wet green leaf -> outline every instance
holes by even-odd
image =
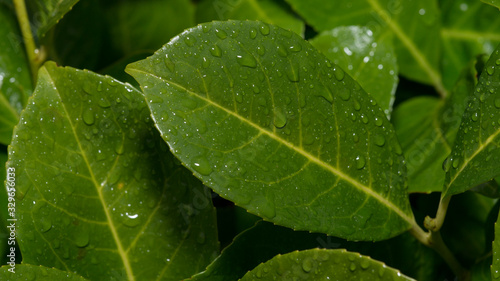
[[[271,24],[273,24],[292,31],[302,36],[304,35],[305,26],[303,21],[297,18],[286,4],[281,0],[204,0],[199,3],[196,10],[196,19],[198,23],[209,22],[213,20],[226,20],[230,19],[239,20],[259,20]]]
[[[500,222],[498,219],[499,215],[500,217],[500,212],[498,216],[497,214],[497,218],[494,229],[495,235],[494,240],[492,244],[492,252],[493,254],[491,268],[491,274],[492,280],[500,280]]]
[[[443,162],[450,153],[460,124],[461,118],[467,104],[467,99],[477,83],[477,76],[476,65],[483,63],[474,61],[462,72],[461,78],[452,90],[450,95],[445,99],[427,96],[420,96],[409,100],[401,104],[395,109],[392,120],[402,146],[407,163],[409,192],[423,192],[427,193],[441,191],[443,186],[445,175],[443,168]]]
[[[388,30],[374,34],[373,31],[365,27],[351,26],[347,27],[339,27],[329,31],[324,31],[310,41],[312,45],[322,52],[333,62],[338,65],[359,83],[365,91],[373,96],[388,117],[392,110],[392,105],[394,101],[396,88],[398,83],[398,68],[393,46],[391,34]]]
[[[313,249],[311,250],[299,251],[277,256],[265,263],[261,264],[241,278],[242,281],[251,280],[275,280],[276,276],[280,276],[279,280],[380,280],[415,280],[401,274],[399,271],[386,266],[382,263],[357,253],[348,252],[344,250],[335,250]]]
[[[450,155],[447,159],[444,167],[447,173],[443,190],[443,196],[447,196],[463,192],[494,177],[500,175],[500,134],[500,45],[489,59],[479,79],[479,82],[468,100],[468,105],[462,118],[461,124],[454,144]]]
[[[6,179],[6,173],[5,164],[7,160],[7,155],[5,151],[0,151],[0,181],[1,185],[0,194],[0,254],[1,256],[0,261],[4,265],[7,261],[5,257],[7,255],[6,252],[9,246],[7,240],[8,242],[8,232],[6,226],[6,219],[8,218],[7,195],[4,183]]]
[[[9,151],[8,166],[16,169],[16,202],[18,219],[18,239],[24,262],[72,271],[92,280],[140,280],[151,280],[156,278],[164,280],[178,280],[190,276],[204,268],[217,252],[215,214],[207,190],[184,168],[177,164],[167,147],[154,128],[150,118],[150,113],[143,98],[136,90],[109,77],[70,68],[59,68],[52,61],[40,69],[37,88],[27,107],[23,112]]]
[[[28,98],[32,90],[29,66],[24,51],[18,28],[16,19],[10,10],[3,5],[0,5],[0,39],[0,69],[0,144],[9,144],[11,140],[13,127],[18,123],[19,118],[19,114],[25,105]]]
[[[483,2],[491,5],[499,9],[500,9],[500,1],[498,0],[480,0]]]
[[[185,29],[194,25],[194,7],[190,0],[172,0],[168,1],[160,0],[145,0],[141,1],[129,0],[117,0],[113,1],[106,1],[103,5],[105,4],[107,25],[110,34],[109,38],[111,47],[121,55],[117,58],[134,54],[139,51],[148,51],[152,52],[159,48],[173,37]]]
[[[402,152],[392,127],[377,104],[353,79],[293,32],[260,22],[229,21],[204,24],[188,30],[170,42],[148,59],[129,65],[127,71],[139,81],[149,104],[156,125],[176,156],[206,184],[224,197],[274,223],[300,230],[320,232],[349,239],[366,240],[381,240],[397,235],[410,228],[414,222],[406,191]]]
[[[476,0],[465,0],[461,1],[447,0],[443,0],[439,2],[441,7],[443,22],[443,27],[441,31],[443,49],[442,68],[444,83],[447,88],[451,88],[455,83],[459,77],[461,69],[465,67],[472,57],[481,54],[486,54],[489,56],[500,42],[500,14],[498,10]]]
[[[77,0],[46,0],[42,1],[26,1],[26,5],[30,14],[31,18],[31,24],[33,32],[41,38],[63,17],[66,13],[70,11],[73,6],[79,1]]]
[[[345,1],[341,2],[316,0],[286,0],[304,19],[318,31],[329,30],[340,26],[357,25],[366,26],[376,33],[387,30],[394,34],[395,42],[395,47],[400,73],[405,76],[416,81],[433,85],[440,92],[446,92],[442,83],[442,78],[439,70],[440,44],[440,13],[435,0],[412,1],[372,0],[365,0]]]
[[[52,281],[56,280],[79,281],[83,281],[88,280],[76,274],[66,271],[62,271],[54,268],[25,264],[17,264],[15,267],[15,274],[7,270],[11,267],[5,265],[0,268],[0,279],[3,280],[30,281],[36,280],[37,281]]]

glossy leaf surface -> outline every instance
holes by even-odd
[[[302,36],[303,36],[305,28],[304,22],[297,18],[282,0],[210,0],[204,0],[198,4],[196,12],[196,19],[198,23],[211,22],[209,21],[217,20],[221,21],[230,19],[237,20],[259,20],[271,24],[273,24],[292,31]]]
[[[489,56],[500,42],[500,19],[498,10],[479,1],[473,0],[456,1],[452,0],[444,0],[440,2],[443,20],[443,26],[441,30],[442,42],[443,49],[442,56],[442,69],[444,82],[447,88],[451,88],[456,82],[460,75],[460,71],[467,65],[471,58],[480,54],[485,54]]]
[[[491,274],[492,280],[500,280],[500,221],[498,220],[499,214],[496,221],[494,229],[495,237],[494,235],[494,240],[492,244],[492,252],[493,254],[491,268]]]
[[[349,239],[378,240],[394,236],[410,228],[413,221],[406,190],[402,152],[392,127],[374,100],[349,76],[319,53],[308,43],[292,32],[260,22],[229,21],[205,24],[192,28],[170,42],[148,59],[129,65],[127,71],[139,81],[149,104],[155,123],[177,157],[207,185],[226,198],[269,221],[296,229],[320,232]]]
[[[444,92],[441,75],[439,70],[440,42],[440,14],[435,0],[411,1],[402,2],[387,0],[360,0],[339,2],[333,1],[311,0],[287,0],[298,14],[299,14],[318,31],[329,30],[340,26],[357,25],[366,26],[376,33],[389,29],[395,39],[395,47],[400,73],[409,78],[419,82],[431,84],[440,92]]]
[[[77,0],[45,0],[43,1],[26,1],[26,5],[29,11],[32,18],[32,22],[31,23],[33,31],[39,36],[37,37],[42,37],[79,1]]]
[[[462,192],[491,179],[496,176],[500,175],[500,133],[500,46],[491,56],[486,65],[479,79],[479,82],[468,101],[468,105],[462,118],[461,124],[451,154],[447,159],[444,167],[447,172],[443,191],[445,196]]]
[[[483,2],[491,5],[499,9],[500,9],[500,1],[496,0],[480,0]]]
[[[278,280],[379,280],[415,280],[401,274],[399,271],[388,267],[382,263],[357,253],[348,252],[344,250],[335,250],[314,249],[281,255],[278,255],[269,261],[258,266],[239,280],[245,281],[250,280],[276,280],[276,276],[280,276]]]
[[[445,173],[442,167],[443,162],[450,153],[460,124],[461,118],[467,104],[468,95],[474,90],[477,80],[476,63],[474,62],[464,70],[460,80],[452,90],[450,95],[445,99],[427,96],[422,96],[411,99],[401,104],[395,109],[392,120],[403,149],[408,170],[408,178],[409,192],[423,192],[428,193],[441,191],[444,183]]]
[[[0,279],[3,280],[30,281],[36,280],[37,281],[51,281],[58,280],[79,281],[83,281],[88,280],[76,274],[69,272],[47,267],[31,265],[27,264],[17,264],[15,268],[15,273],[10,272],[7,270],[11,267],[6,265],[0,267]]]
[[[0,5],[0,39],[0,69],[0,144],[9,144],[11,140],[13,127],[18,123],[19,118],[19,114],[25,105],[28,98],[31,93],[31,81],[29,68],[22,43],[19,39],[19,31],[17,25],[16,19],[12,14],[10,10],[3,5]]]
[[[6,227],[6,220],[8,217],[7,195],[5,187],[6,173],[5,164],[7,160],[7,155],[5,151],[0,151],[0,187],[1,185],[0,194],[0,207],[2,208],[0,211],[0,253],[2,256],[0,260],[4,265],[7,261],[6,254],[7,256],[6,250],[10,247],[8,244],[8,240],[9,234]]]
[[[10,148],[8,166],[16,170],[16,202],[18,219],[18,239],[24,262],[72,271],[92,280],[106,279],[125,280],[178,280],[192,275],[205,267],[217,251],[215,214],[209,198],[198,180],[191,176],[190,172],[175,162],[166,145],[154,129],[146,103],[136,90],[109,77],[70,68],[59,68],[51,62],[40,68],[37,89],[23,113]]]
[[[339,66],[362,86],[365,91],[373,96],[388,117],[390,115],[395,96],[394,96],[398,82],[398,68],[390,32],[386,31],[374,34],[373,31],[365,27],[350,26],[348,27],[339,27],[329,31],[324,31],[310,41],[312,45],[318,49],[333,62]]]

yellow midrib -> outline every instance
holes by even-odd
[[[425,57],[416,46],[412,40],[405,34],[397,23],[392,20],[390,15],[379,5],[378,0],[367,0],[371,6],[380,17],[384,20],[394,33],[406,47],[413,56],[417,62],[427,74],[427,75],[432,82],[437,91],[443,96],[447,96],[447,91],[444,86],[442,82],[440,73],[433,68]]]
[[[60,94],[55,85],[54,81],[45,67],[40,68],[40,72],[46,72],[46,76],[50,79],[50,83],[52,84],[55,91],[61,101],[61,105],[68,119],[69,124],[71,125],[71,129],[78,145],[78,149],[82,152],[81,154],[88,169],[91,177],[92,182],[96,188],[101,203],[107,219],[109,228],[116,243],[118,252],[123,262],[126,273],[129,281],[135,281],[135,277],[132,270],[127,254],[122,246],[121,241],[108,209],[105,203],[100,184],[96,181],[95,176],[91,167],[88,159],[83,148],[76,132],[75,127],[72,121]]]
[[[329,165],[313,155],[299,147],[298,147],[287,141],[282,139],[271,132],[267,131],[251,121],[225,108],[209,99],[199,95],[176,83],[175,82],[166,80],[151,73],[129,67],[128,70],[144,73],[145,74],[161,81],[177,87],[215,107],[235,117],[245,123],[258,130],[262,134],[266,135],[305,157],[310,161],[316,164],[326,170],[336,175],[365,193],[371,196],[392,210],[411,225],[416,225],[413,216],[409,216],[391,202],[368,187],[360,183],[346,174],[334,167]]]

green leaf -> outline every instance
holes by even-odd
[[[461,78],[445,100],[427,96],[419,96],[402,103],[395,109],[392,120],[403,149],[408,169],[408,178],[409,192],[421,192],[428,193],[442,191],[445,173],[442,167],[443,162],[450,153],[460,124],[461,118],[467,104],[467,99],[477,83],[477,76],[476,65],[483,63],[474,61],[463,71]]]
[[[304,35],[305,27],[304,22],[297,18],[283,0],[204,0],[199,3],[196,10],[196,19],[198,23],[209,22],[213,20],[219,20],[219,21],[232,19],[237,20],[259,20],[271,24],[273,24],[292,31],[302,36]]]
[[[226,198],[269,221],[299,230],[307,230],[355,240],[381,240],[397,235],[409,229],[414,222],[406,191],[402,152],[392,127],[377,104],[354,80],[293,32],[260,22],[229,21],[208,23],[189,29],[170,42],[148,59],[129,65],[126,70],[139,81],[148,102],[156,125],[176,156],[207,185]]]
[[[365,27],[351,26],[339,27],[329,31],[324,31],[310,41],[312,45],[322,52],[333,62],[338,65],[344,70],[360,84],[366,92],[372,95],[387,115],[390,116],[395,96],[394,96],[398,82],[398,68],[393,46],[390,32],[386,31],[374,34],[373,31]]]
[[[88,280],[74,273],[66,271],[62,271],[57,269],[40,266],[25,264],[17,264],[15,267],[15,273],[9,271],[10,266],[6,265],[0,267],[0,279],[3,280],[29,281],[33,280],[42,281],[67,280],[68,281],[83,281]]]
[[[440,92],[445,93],[439,68],[440,47],[440,14],[435,0],[410,1],[403,2],[388,0],[360,0],[339,2],[331,1],[327,2],[320,0],[286,0],[294,9],[300,15],[314,28],[319,31],[329,30],[340,26],[357,25],[368,26],[375,34],[387,29],[395,36],[395,49],[399,66],[399,70],[402,75],[419,82],[431,84]]]
[[[500,186],[498,183],[498,179],[500,179],[500,177],[497,177],[497,180],[491,180],[487,182],[480,184],[479,185],[472,188],[471,191],[478,193],[491,198],[500,198]]]
[[[174,36],[189,27],[194,25],[194,7],[190,0],[172,0],[168,1],[160,0],[147,0],[143,1],[127,0],[104,1],[106,12],[107,27],[109,31],[110,46],[120,54],[119,58],[133,54],[139,51],[148,51],[152,52],[160,47]]]
[[[447,173],[443,190],[443,197],[463,192],[479,184],[492,179],[500,174],[500,133],[500,70],[495,68],[500,68],[500,45],[489,59],[479,79],[479,82],[468,101],[468,105],[462,118],[461,124],[451,154],[444,165]]]
[[[31,22],[32,29],[36,35],[37,34],[40,39],[62,18],[66,13],[70,11],[73,6],[79,1],[77,0],[46,0],[44,1],[26,1],[26,5],[32,19]]]
[[[175,162],[166,145],[154,129],[146,103],[136,90],[109,77],[70,68],[59,68],[51,62],[40,69],[37,88],[27,107],[23,112],[9,151],[8,167],[16,169],[16,201],[18,220],[18,239],[24,262],[72,271],[92,280],[106,279],[125,280],[154,280],[178,280],[188,277],[204,268],[217,252],[215,213],[207,191],[187,170]]]
[[[495,235],[494,240],[492,244],[493,257],[493,261],[491,265],[491,274],[492,280],[500,280],[500,222],[498,219],[499,215],[500,217],[500,212],[498,216],[497,214],[497,219],[495,225],[494,232],[495,230]]]
[[[9,247],[8,242],[9,233],[6,227],[7,226],[6,221],[8,217],[7,194],[5,186],[6,174],[5,164],[7,160],[7,153],[3,151],[0,151],[0,182],[2,187],[0,190],[0,254],[1,256],[0,261],[3,265],[7,261],[6,257],[7,253],[6,252]]]
[[[338,280],[415,280],[401,274],[399,271],[386,266],[382,263],[357,253],[348,252],[344,250],[331,250],[313,249],[281,255],[278,255],[269,261],[258,266],[253,270],[249,272],[240,280],[244,281],[249,280],[275,280],[276,276],[280,276],[279,280]]]
[[[440,3],[443,21],[443,27],[441,31],[443,49],[442,68],[443,77],[445,86],[448,88],[455,84],[460,74],[460,70],[464,68],[472,57],[481,54],[486,54],[489,56],[500,42],[500,19],[498,10],[475,0],[453,1],[455,0],[442,0]]]
[[[19,114],[25,105],[32,90],[29,66],[24,51],[16,19],[8,8],[0,4],[0,38],[4,38],[0,42],[0,144],[9,144],[12,137],[12,131],[19,119]]]
[[[493,6],[499,9],[500,9],[500,1],[498,0],[480,0],[483,2]]]

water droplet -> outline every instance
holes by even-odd
[[[216,27],[215,32],[215,33],[218,38],[223,40],[223,39],[227,38],[227,34],[224,30],[218,29]]]
[[[362,169],[364,168],[366,163],[365,160],[364,156],[359,155],[359,156],[356,157],[356,168],[358,169]]]
[[[359,136],[355,133],[353,133],[353,141],[356,143],[360,142],[359,141]]]
[[[204,57],[202,59],[202,67],[204,68],[208,68],[210,65],[210,61],[206,59],[208,58]]]
[[[498,99],[495,99],[494,105],[496,105],[494,106],[500,109],[500,98],[496,98]]]
[[[258,86],[254,84],[253,83],[252,87],[255,94],[256,94],[260,93],[260,90]]]
[[[93,125],[95,122],[95,117],[93,111],[91,109],[87,108],[83,113],[82,117],[85,124],[89,125]]]
[[[260,27],[260,31],[262,35],[266,36],[269,35],[270,31],[270,28],[268,24],[262,23]]]
[[[260,44],[257,48],[257,53],[261,56],[263,56],[265,53],[265,47],[261,45]]]
[[[286,113],[282,110],[279,108],[275,108],[274,111],[274,119],[273,123],[275,127],[280,129],[284,127],[286,125],[287,121]]]
[[[495,66],[488,66],[487,68],[487,72],[489,75],[493,75],[495,71]]]
[[[168,55],[169,54],[166,54],[165,59],[164,61],[166,66],[170,71],[170,72],[174,72],[175,68],[175,64]]]
[[[354,262],[351,262],[349,268],[350,271],[354,272],[356,270],[356,266]]]
[[[102,107],[103,108],[107,108],[111,106],[111,103],[104,97],[103,97],[98,101],[98,105]]]
[[[89,243],[89,234],[88,230],[84,229],[82,229],[80,230],[75,232],[74,243],[75,241],[76,246],[80,247],[84,247],[88,245]]]
[[[472,114],[471,118],[473,121],[477,121],[478,119],[478,113],[476,112]]]
[[[453,168],[456,168],[454,169],[458,168],[460,162],[460,158],[456,157],[458,158],[453,159],[452,164]]]
[[[339,97],[340,96],[342,100],[346,101],[350,99],[351,93],[349,89],[345,87],[342,87],[339,93]]]
[[[193,46],[196,42],[196,38],[193,36],[186,36],[184,39],[184,41],[189,47]]]
[[[377,134],[374,138],[374,142],[376,145],[381,147],[384,146],[385,142],[385,137],[383,135]]]
[[[354,109],[357,111],[359,111],[361,107],[360,103],[356,100],[354,100]]]
[[[495,63],[497,64],[495,65],[500,65],[500,59],[497,59]]]
[[[287,78],[292,82],[298,82],[299,80],[299,71],[297,67],[294,67],[289,65],[285,70]]]
[[[375,117],[375,125],[380,127],[381,125],[382,127],[383,121],[381,118]]]
[[[242,66],[253,68],[254,68],[257,66],[257,62],[254,57],[250,54],[249,53],[245,53],[241,55],[237,55],[237,62]]]
[[[277,46],[277,52],[279,56],[283,57],[287,57],[288,54],[286,49],[282,44],[278,43]]]
[[[251,39],[255,39],[257,35],[257,30],[255,28],[251,28],[249,32],[250,33],[250,37]]]
[[[209,175],[212,173],[212,168],[208,160],[204,157],[196,157],[193,162],[193,169],[202,175],[208,176]]]
[[[335,68],[334,69],[334,74],[337,80],[339,81],[343,80],[343,79],[345,76],[345,74],[343,70],[338,67],[337,67]]]
[[[222,52],[221,48],[217,45],[214,45],[214,46],[209,49],[211,50],[209,50],[211,54],[215,57],[221,57],[222,53]]]
[[[312,262],[311,260],[306,258],[303,262],[302,264],[302,268],[304,271],[304,272],[308,273],[312,270],[313,266]]]
[[[302,49],[302,45],[300,43],[296,42],[295,42],[290,45],[289,50],[292,52],[300,52]]]
[[[129,227],[133,227],[137,226],[140,222],[139,216],[138,214],[126,213],[125,214],[123,217],[122,223],[127,226]]]
[[[45,232],[49,231],[52,227],[52,223],[50,219],[48,218],[43,218],[41,221],[41,225],[40,230],[41,232]]]

